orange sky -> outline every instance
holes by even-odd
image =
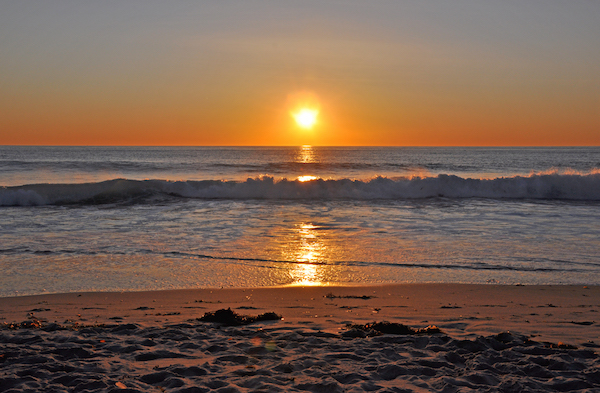
[[[478,2],[461,0],[450,4],[410,1],[337,4],[333,2],[256,1],[239,4],[177,2],[173,5],[151,1],[133,1],[122,4],[103,2],[86,3],[59,1],[31,6],[18,1],[7,4],[0,15],[0,144],[65,145],[417,145],[600,145],[600,28],[596,16],[600,14],[600,3],[584,1]],[[312,130],[302,130],[289,114],[302,97],[311,97],[310,105],[319,106],[319,121]]]

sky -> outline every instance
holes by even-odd
[[[237,145],[503,146],[600,145],[600,0],[479,0],[313,1],[309,0],[179,1],[130,0],[126,1],[12,1],[0,0],[0,145]],[[317,123],[309,130],[297,125],[292,114],[304,107],[318,111]]]

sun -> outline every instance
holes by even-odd
[[[310,129],[316,124],[319,111],[315,109],[307,108],[303,108],[298,111],[292,114],[292,116],[295,120],[298,125],[299,126],[305,129]]]

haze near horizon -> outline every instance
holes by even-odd
[[[600,145],[600,2],[584,1],[422,1],[418,2],[298,1],[195,2],[115,1],[80,2],[62,0],[45,3],[24,1],[3,3],[0,7],[0,145],[340,145],[467,146]]]

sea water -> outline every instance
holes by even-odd
[[[184,288],[444,282],[522,284],[600,284],[600,147],[550,148],[266,147],[32,147],[0,146],[0,296],[79,291],[121,291]]]

